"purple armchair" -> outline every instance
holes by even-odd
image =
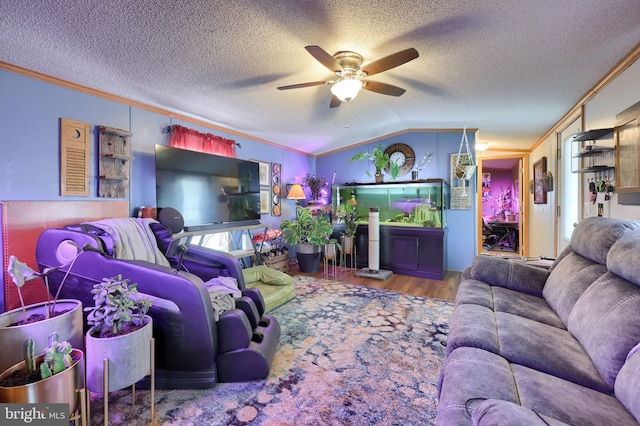
[[[172,247],[170,231],[163,225],[145,218],[140,224],[152,225],[157,253],[169,255],[162,262],[134,259],[125,260],[114,257],[119,243],[112,233],[90,224],[71,225],[64,228],[45,230],[39,237],[36,248],[36,258],[40,270],[65,264],[68,258],[64,254],[65,241],[72,241],[86,250],[76,260],[60,293],[61,297],[80,300],[85,307],[94,305],[90,289],[104,278],[119,274],[133,282],[138,283],[138,291],[154,302],[148,314],[153,317],[156,352],[156,387],[169,389],[214,387],[218,381],[225,382],[260,380],[267,377],[280,338],[280,326],[274,317],[264,313],[264,302],[259,291],[245,288],[241,268],[236,259],[223,252],[190,249],[184,254]],[[222,312],[216,322],[210,295],[203,281],[222,275],[236,278],[243,297],[235,298],[236,308]],[[63,267],[49,277],[52,291],[55,295],[68,267]]]

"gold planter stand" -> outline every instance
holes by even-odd
[[[348,269],[355,271],[357,269],[356,260],[356,251],[355,236],[350,237],[341,237],[341,244],[343,248],[341,252],[341,260],[340,262],[342,266],[344,271]],[[349,257],[351,267],[347,268],[347,257]],[[347,238],[351,238],[351,242],[347,244]]]
[[[150,386],[150,400],[151,424],[155,424],[155,351],[154,338],[150,338],[150,343]],[[104,415],[104,426],[108,426],[109,424],[108,406],[109,384],[109,359],[105,358],[103,361],[103,387]],[[90,393],[86,392],[86,416],[89,422],[91,421],[90,412]],[[136,405],[136,392],[135,383],[131,385],[132,393],[132,405]]]

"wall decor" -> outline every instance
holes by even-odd
[[[281,206],[280,206],[282,195],[281,191],[282,187],[281,180],[281,164],[277,163],[272,163],[271,166],[272,178],[271,176],[272,190],[272,196],[271,194],[272,203],[271,214],[274,216],[281,216]]]
[[[482,174],[482,200],[483,202],[488,201],[491,197],[491,173],[486,172]]]
[[[617,144],[618,142],[617,157],[617,186],[616,190],[621,193],[636,193],[640,191],[640,101],[620,113],[616,114]]]
[[[90,124],[61,117],[60,122],[60,196],[89,196],[90,184],[90,171],[91,157],[90,153],[91,133]]]
[[[533,177],[534,182],[533,186],[534,204],[547,204],[547,194],[543,185],[543,179],[546,174],[546,157],[542,157],[542,158],[534,163],[533,168]]]
[[[260,190],[260,214],[268,214],[269,212],[270,198],[270,191],[268,190]]]
[[[265,162],[254,160],[251,161],[256,161],[259,165],[259,185],[262,186],[270,186],[270,164],[267,162]]]
[[[99,197],[114,198],[126,198],[128,194],[130,183],[130,178],[131,160],[135,160],[131,155],[131,139],[132,133],[126,130],[105,126],[99,126],[99,145],[100,149],[99,160]]]

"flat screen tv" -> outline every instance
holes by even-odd
[[[185,231],[193,231],[259,223],[260,213],[259,165],[255,162],[168,147],[161,145],[155,145],[156,192],[157,208],[171,207],[179,211],[184,219]]]

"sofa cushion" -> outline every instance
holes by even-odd
[[[640,379],[640,343],[630,352],[616,379],[615,388],[615,394],[619,401],[635,416],[636,420],[640,421],[640,404],[637,402],[640,401],[640,386],[638,386]]]
[[[498,331],[493,310],[485,307],[473,304],[464,304],[456,307],[453,311],[447,340],[446,353],[449,354],[455,349],[461,347],[471,347],[483,349],[490,352],[499,353]]]
[[[612,388],[602,378],[598,370],[587,353],[580,344],[568,331],[510,314],[496,312],[496,323],[498,330],[500,354],[510,362],[523,365],[602,392],[611,392]]]
[[[519,403],[518,392],[509,363],[503,358],[495,354],[479,349],[468,347],[463,347],[455,350],[446,358],[443,368],[443,376],[441,382],[436,424],[443,425],[470,424],[471,422],[468,409],[473,407],[479,399],[499,399]]]
[[[557,315],[543,298],[499,287],[492,287],[493,300],[494,304],[494,311],[499,312],[503,312],[512,314],[556,327],[566,329],[565,325]]]
[[[468,279],[461,281],[456,292],[455,305],[457,306],[463,304],[473,304],[483,306],[490,309],[493,309],[493,297],[491,287],[490,285],[481,281],[473,279]]]
[[[640,287],[611,273],[607,274],[590,286],[578,300],[569,318],[568,330],[577,338],[588,353],[599,370],[606,382],[613,387],[618,373],[623,364],[628,353],[640,340]]]
[[[600,264],[605,264],[607,260],[607,256],[610,248],[622,235],[631,230],[637,229],[640,223],[626,220],[597,217],[588,217],[577,224],[572,235],[570,244],[573,251],[588,259]]]
[[[629,232],[622,236],[611,248],[607,257],[607,266],[611,272],[637,285],[640,285],[640,249],[640,229],[639,231]]]
[[[591,425],[595,426],[610,425],[637,425],[635,419],[614,396],[585,387],[576,384],[548,374],[516,364],[510,364],[516,382],[520,404],[545,416],[573,425]]]
[[[471,267],[471,278],[484,282],[488,284],[506,288],[541,297],[543,288],[548,277],[549,273],[546,269],[540,268],[525,264],[524,262],[516,262],[491,256],[478,255],[473,259]]]
[[[572,252],[559,262],[550,274],[542,294],[545,299],[566,326],[571,310],[578,299],[591,284],[607,272],[607,268],[605,264],[594,263],[593,261],[582,256],[575,252]]]
[[[506,401],[494,399],[487,399],[479,404],[473,411],[472,416],[474,426],[502,426],[506,425],[513,426],[568,426],[567,424],[540,414],[535,411],[514,403]]]
[[[467,304],[472,304],[482,306],[497,312],[497,311],[510,313],[564,329],[566,328],[564,324],[543,298],[496,286],[491,286],[483,282],[474,279],[470,279],[460,283],[456,296],[456,306]]]

